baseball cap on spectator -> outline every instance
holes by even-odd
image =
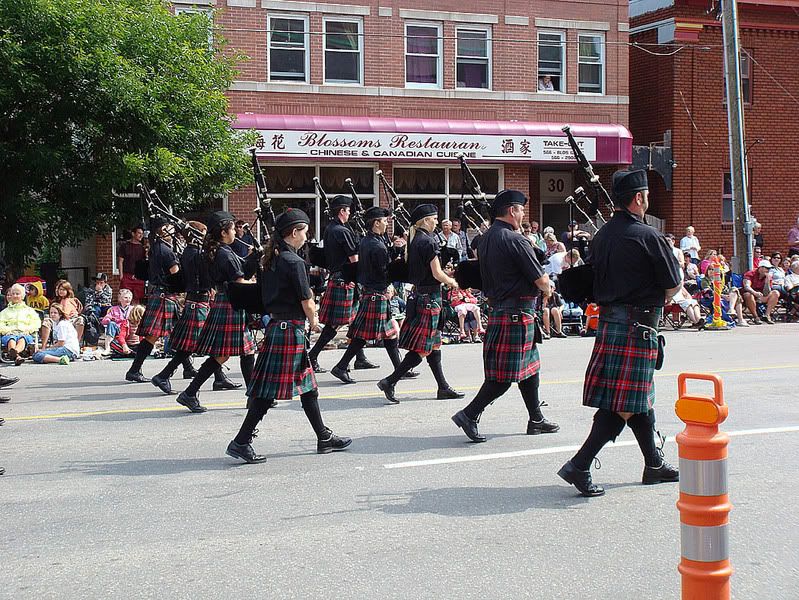
[[[93,277],[92,276],[92,280],[97,281],[99,280],[106,281],[108,280],[108,276],[105,273],[99,272]]]
[[[772,265],[770,261],[768,260],[762,259],[758,264],[758,268],[764,268],[771,269]]]

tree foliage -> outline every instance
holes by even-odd
[[[43,245],[61,247],[128,221],[140,212],[139,201],[115,199],[111,191],[132,190],[140,180],[158,189],[161,197],[179,210],[192,208],[247,181],[246,138],[230,129],[225,93],[234,78],[234,57],[226,57],[209,45],[209,20],[205,14],[173,16],[161,0],[14,0],[0,3],[0,235],[8,261],[19,266]]]

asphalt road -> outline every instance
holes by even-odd
[[[354,372],[358,385],[342,386],[328,374],[319,376],[322,412],[333,431],[355,438],[348,452],[316,456],[314,436],[296,400],[283,402],[262,422],[255,447],[270,457],[263,465],[242,465],[223,454],[244,415],[242,392],[202,392],[209,413],[192,415],[150,385],[122,382],[128,363],[110,361],[2,369],[2,374],[18,376],[24,381],[1,392],[13,401],[1,406],[0,462],[8,471],[0,480],[0,598],[463,598],[624,599],[680,597],[677,485],[641,486],[642,459],[629,430],[600,454],[602,468],[593,477],[608,489],[604,498],[582,499],[554,474],[586,436],[593,412],[580,406],[581,385],[593,340],[572,338],[545,342],[542,351],[542,392],[547,417],[561,424],[559,434],[527,437],[525,410],[515,387],[486,411],[480,425],[488,443],[472,445],[449,419],[466,401],[434,401],[435,382],[424,364],[420,379],[399,383],[400,405],[388,405],[373,383],[388,372],[388,358],[380,348],[367,351],[384,369]],[[730,434],[731,556],[735,570],[732,583],[734,598],[799,599],[799,537],[794,500],[798,496],[799,410],[797,383],[799,325],[780,325],[725,332],[670,332],[665,368],[657,374],[658,426],[669,437],[666,458],[676,463],[675,435],[682,429],[673,411],[679,371],[715,372],[722,375],[731,415],[722,428]],[[444,347],[445,370],[453,385],[472,396],[482,381],[481,349],[476,344]],[[342,351],[322,353],[321,364],[330,367]],[[148,360],[144,371],[153,375],[164,361]],[[242,380],[236,363],[232,360],[232,378]]]

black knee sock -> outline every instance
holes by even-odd
[[[223,382],[225,379],[225,377],[223,365],[219,364],[218,369],[214,371],[214,381],[217,382]]]
[[[408,371],[417,366],[422,362],[422,357],[417,354],[417,353],[409,351],[394,372],[385,379],[394,386]]]
[[[189,357],[189,353],[181,351],[177,351],[158,375],[159,378],[168,379],[173,376],[178,366],[183,362],[185,358]]]
[[[251,442],[253,433],[258,424],[265,415],[271,402],[272,401],[266,401],[262,407],[248,409],[248,410],[239,432],[234,439],[235,442],[239,444],[248,444]]]
[[[146,339],[142,338],[138,346],[134,360],[129,370],[130,373],[140,372],[142,366],[144,361],[153,349],[153,344]]]
[[[383,339],[384,347],[386,351],[389,356],[393,366],[396,369],[399,365],[401,363],[401,359],[398,347],[398,342],[397,338],[392,338],[390,339]]]
[[[471,419],[476,420],[487,406],[503,394],[509,389],[511,384],[507,382],[485,381],[471,403],[464,408],[464,413]]]
[[[363,346],[358,349],[358,350],[355,356],[357,362],[362,362],[367,360],[363,347]],[[365,342],[364,345],[365,347]]]
[[[427,361],[437,383],[439,389],[445,389],[449,387],[449,385],[444,375],[442,365],[441,354],[441,350],[433,350],[427,357]]]
[[[592,429],[583,445],[571,461],[576,468],[585,471],[589,470],[592,461],[603,447],[610,441],[615,439],[623,429],[625,425],[624,419],[616,413],[605,409],[599,409],[595,414]]]
[[[254,368],[255,360],[255,354],[248,354],[246,355],[240,355],[240,366],[245,383],[246,386],[249,386]]]
[[[313,347],[309,352],[309,359],[313,361],[317,359],[319,354],[329,342],[335,338],[337,330],[329,325],[325,325],[317,341]]]
[[[181,362],[182,365],[184,370],[189,370],[189,371],[194,369],[194,366],[191,359],[191,355],[188,353],[182,353],[185,357]]]
[[[321,414],[318,402],[318,390],[313,390],[300,395],[301,404],[307,418],[318,438],[322,439],[327,437],[328,431],[324,424]]]
[[[540,422],[543,418],[540,408],[539,391],[539,374],[537,373],[531,377],[519,382],[518,385],[520,391],[531,421]]]
[[[662,457],[656,445],[655,438],[655,421],[654,410],[650,409],[649,413],[641,414],[635,414],[628,419],[627,424],[633,432],[635,436],[645,461],[646,466],[653,467],[659,467],[662,463]]]
[[[363,354],[363,348],[366,344],[366,340],[356,338],[351,340],[347,349],[342,357],[338,362],[336,366],[343,369],[347,369],[352,358],[356,356],[358,353]]]
[[[198,373],[192,380],[184,392],[186,395],[195,396],[203,384],[216,370],[219,364],[213,357],[208,357],[203,363],[198,371]]]

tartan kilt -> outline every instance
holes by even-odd
[[[384,339],[394,332],[391,322],[391,314],[389,302],[389,293],[373,293],[362,295],[359,302],[357,312],[349,328],[347,335],[351,339],[374,340]]]
[[[208,316],[209,310],[209,302],[202,302],[186,301],[182,312],[178,321],[173,330],[169,340],[170,348],[175,351],[180,351],[192,353],[195,352],[200,335]]]
[[[534,313],[517,309],[492,309],[489,314],[488,324],[483,343],[484,372],[486,381],[507,382],[520,382],[537,374],[540,369],[540,360],[538,348],[534,341],[535,327]]]
[[[426,294],[418,294],[417,299],[417,305],[416,314],[411,318],[404,319],[401,327],[399,339],[399,347],[405,350],[415,352],[421,356],[426,356],[441,346],[441,335],[439,327],[439,321],[442,317],[442,300],[440,292]]]
[[[179,317],[179,308],[175,294],[159,293],[154,292],[149,295],[144,314],[140,323],[137,329],[137,335],[141,337],[147,336],[158,337],[169,335]]]
[[[317,388],[315,377],[309,361],[305,344],[305,320],[282,321],[272,320],[266,326],[264,341],[256,363],[251,381],[247,388],[248,408],[262,401],[277,399],[291,399],[294,394],[300,395]]]
[[[253,353],[255,349],[255,344],[249,331],[246,327],[246,319],[245,310],[234,310],[224,293],[217,293],[210,305],[210,310],[197,342],[196,354],[212,356],[236,356]]]
[[[610,323],[605,321],[600,317],[596,333],[595,345],[586,372],[583,393],[583,405],[618,412],[646,413],[654,406],[655,392],[653,380],[658,348],[657,336],[652,336],[648,339],[643,339],[641,332],[631,324]]]
[[[326,289],[321,301],[321,305],[318,318],[320,322],[327,326],[338,327],[350,324],[355,313],[353,305],[355,284],[354,282],[345,282],[342,280],[335,280],[331,278],[328,282]]]

